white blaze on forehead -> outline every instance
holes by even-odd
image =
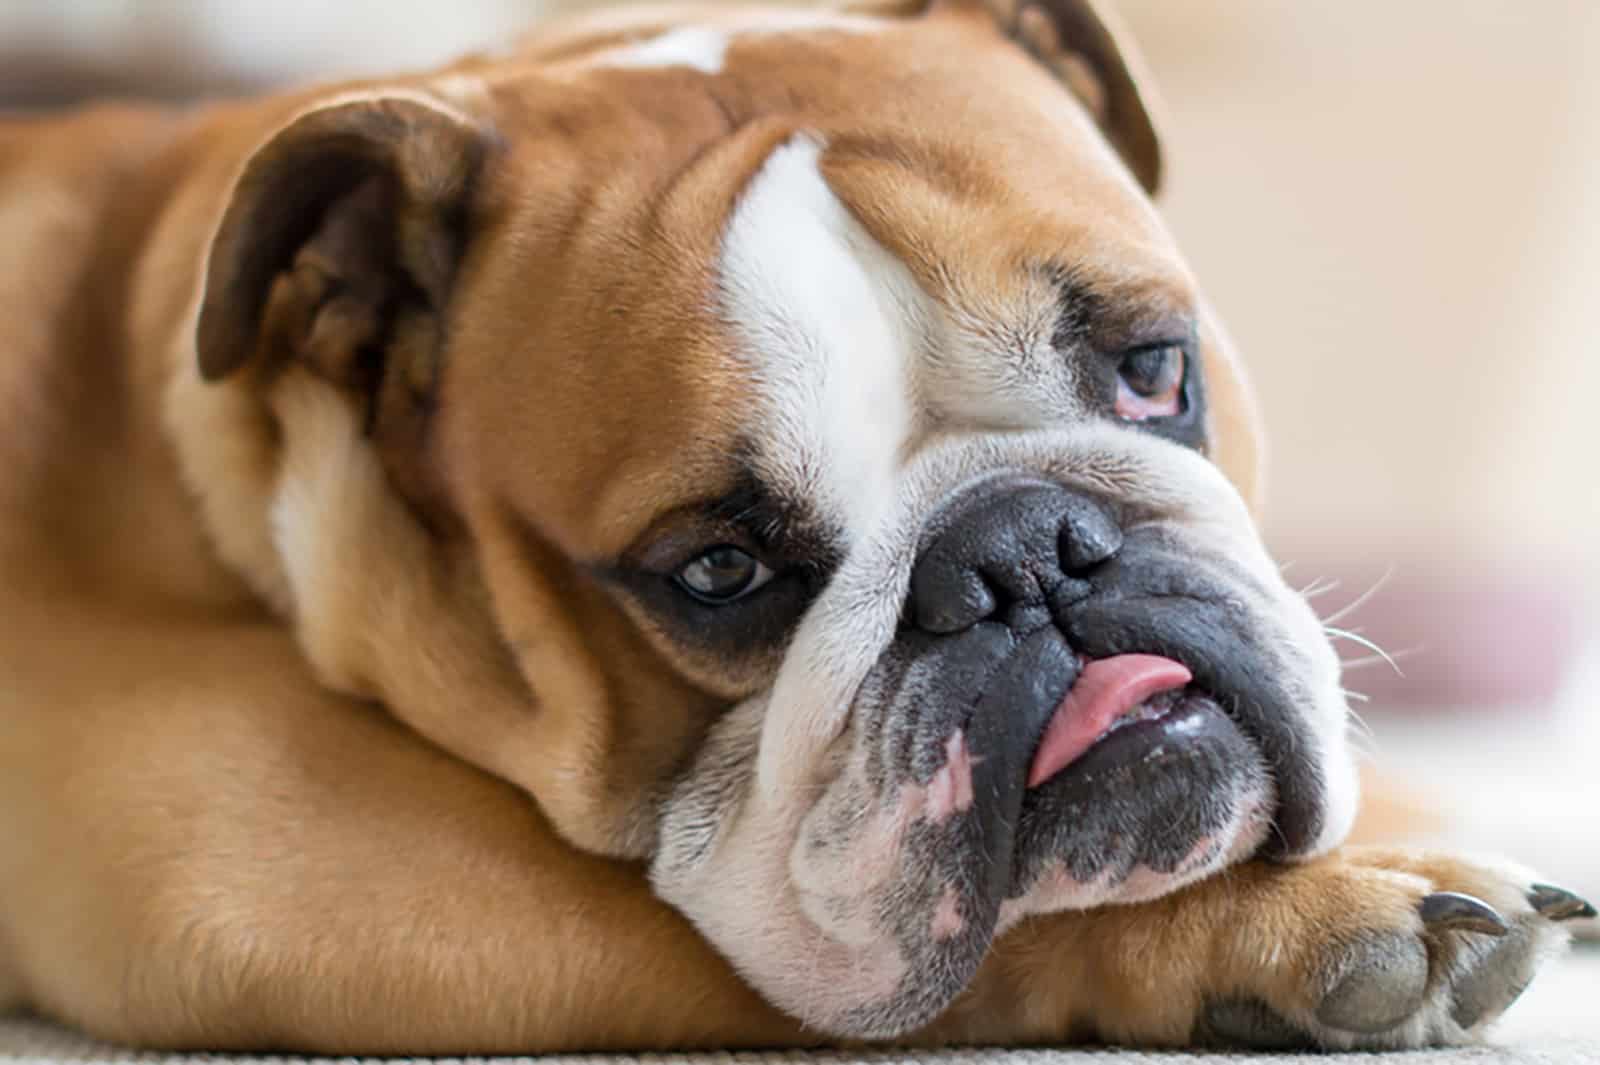
[[[604,52],[594,60],[596,65],[628,68],[687,67],[706,74],[716,74],[722,71],[728,47],[735,38],[768,34],[816,31],[855,33],[873,32],[882,27],[880,21],[866,17],[800,10],[789,12],[765,12],[753,18],[730,19],[717,25],[681,27],[642,41]]]
[[[753,418],[760,471],[776,487],[818,509],[855,543],[889,499],[915,418],[909,380],[929,316],[927,298],[904,265],[867,233],[830,190],[819,169],[821,146],[800,136],[774,151],[750,184],[733,215],[725,237],[720,282],[724,314],[733,327],[740,354],[749,361],[762,409]]]
[[[606,53],[600,61],[601,65],[635,68],[686,66],[707,74],[720,73],[729,41],[729,33],[708,27],[685,27],[619,50]]]

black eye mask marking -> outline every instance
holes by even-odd
[[[727,662],[749,661],[770,656],[785,645],[802,615],[839,564],[838,534],[817,518],[802,501],[789,501],[767,486],[747,465],[732,490],[713,500],[680,508],[656,523],[614,563],[594,566],[594,573],[609,586],[634,600],[672,641],[692,653]],[[721,580],[709,563],[732,565],[746,558],[753,566],[738,594],[718,595],[730,589],[711,586]]]

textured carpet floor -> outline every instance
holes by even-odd
[[[1299,1065],[1369,1065],[1388,1059],[1404,1065],[1455,1065],[1503,1062],[1513,1065],[1600,1065],[1600,948],[1581,951],[1547,969],[1503,1020],[1490,1045],[1464,1049],[1429,1051],[1379,1057],[1368,1055],[1277,1055],[1169,1054],[1105,1050],[1018,1051],[990,1050],[859,1055],[827,1054],[728,1054],[565,1057],[541,1059],[541,1065],[592,1065],[648,1063],[652,1065],[846,1065],[853,1062],[871,1062],[875,1065],[1214,1065],[1245,1062],[1255,1065],[1293,1062]],[[61,1062],[108,1063],[139,1062],[151,1065],[223,1065],[232,1059],[210,1056],[183,1057],[137,1053],[96,1044],[71,1033],[31,1020],[0,1021],[0,1062]]]

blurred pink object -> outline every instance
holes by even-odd
[[[1369,698],[1373,709],[1448,710],[1537,709],[1551,704],[1578,660],[1594,611],[1584,599],[1582,582],[1569,579],[1554,563],[1492,564],[1398,561],[1390,568],[1379,563],[1318,560],[1299,555],[1290,577],[1305,575],[1300,584],[1319,578],[1309,589],[1314,609],[1329,625],[1352,635],[1331,633],[1340,658],[1348,663],[1344,686]],[[1392,666],[1362,640],[1369,641],[1395,660]]]

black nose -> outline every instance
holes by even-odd
[[[1064,597],[1074,601],[1087,593],[1086,575],[1116,554],[1122,545],[1122,530],[1104,507],[1089,497],[1059,485],[1034,480],[989,482],[961,494],[932,519],[912,575],[907,617],[919,630],[940,635],[958,633],[985,619],[1023,608],[1033,613]]]

